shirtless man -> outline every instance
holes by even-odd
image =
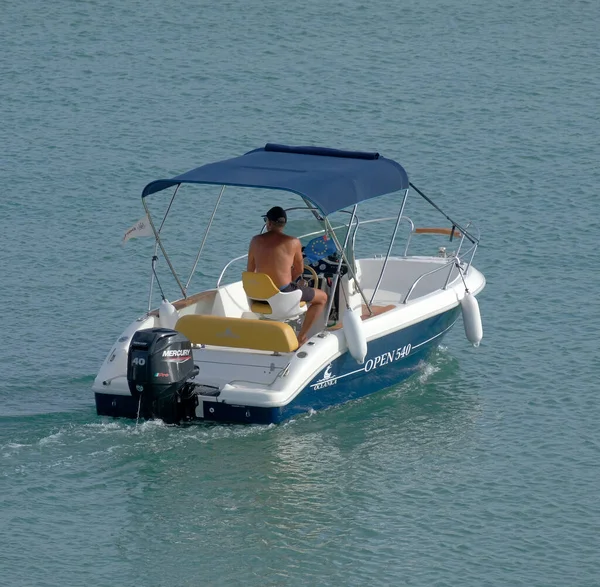
[[[299,345],[305,344],[309,330],[323,310],[327,301],[327,294],[322,290],[296,284],[297,279],[302,275],[304,263],[299,239],[282,233],[287,222],[287,215],[284,209],[277,206],[270,209],[265,216],[267,232],[253,237],[249,247],[247,271],[252,272],[258,272],[268,274],[278,288],[284,292],[289,292],[299,289],[303,290],[301,300],[309,304],[298,338]]]

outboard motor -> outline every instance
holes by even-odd
[[[130,392],[135,399],[140,402],[140,416],[146,419],[158,418],[169,424],[191,419],[195,416],[195,408],[198,404],[197,395],[193,393],[194,384],[187,381],[198,373],[198,368],[194,366],[191,343],[182,333],[166,328],[151,328],[137,331],[133,336],[128,352],[127,375]]]

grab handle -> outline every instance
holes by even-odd
[[[455,227],[451,228],[446,228],[427,227],[423,228],[415,228],[414,232],[418,234],[438,234],[447,235],[451,237],[451,238],[456,237],[460,238],[463,236]]]

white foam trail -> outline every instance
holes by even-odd
[[[440,371],[440,368],[429,363],[424,363],[419,376],[419,382],[423,384],[427,382],[430,377],[437,372]]]
[[[55,444],[60,442],[60,439],[63,435],[63,430],[60,430],[57,432],[49,435],[40,439],[39,442],[40,445],[43,446],[50,444]]]

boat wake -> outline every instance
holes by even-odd
[[[277,425],[243,425],[203,422],[197,422],[187,425],[168,425],[160,420],[114,420],[107,417],[96,417],[91,406],[84,410],[1,416],[2,430],[0,437],[0,458],[6,464],[12,463],[17,467],[29,461],[53,462],[55,466],[76,459],[111,459],[165,454],[173,450],[192,453],[200,445],[211,445],[218,441],[258,439],[277,430],[288,435],[294,429],[299,432],[306,427],[321,427],[330,419],[349,418],[354,420],[353,410],[364,417],[363,410],[376,414],[391,408],[390,402],[404,404],[412,398],[453,394],[453,390],[439,389],[440,378],[435,376],[442,372],[442,380],[447,381],[447,375],[458,370],[458,363],[445,346],[439,346],[428,359],[419,365],[417,373],[406,382],[373,395],[321,411],[310,410]]]
[[[184,451],[200,444],[207,444],[223,439],[241,439],[263,434],[277,426],[273,425],[234,426],[198,423],[188,426],[167,425],[160,420],[136,421],[113,421],[89,422],[88,413],[79,416],[78,421],[72,421],[73,414],[67,415],[71,421],[66,421],[65,414],[11,418],[13,424],[20,423],[19,427],[11,425],[11,431],[5,429],[0,442],[0,458],[8,462],[23,462],[42,459],[46,462],[54,456],[61,462],[66,458],[75,458],[124,457],[138,455],[159,455],[176,449]]]

